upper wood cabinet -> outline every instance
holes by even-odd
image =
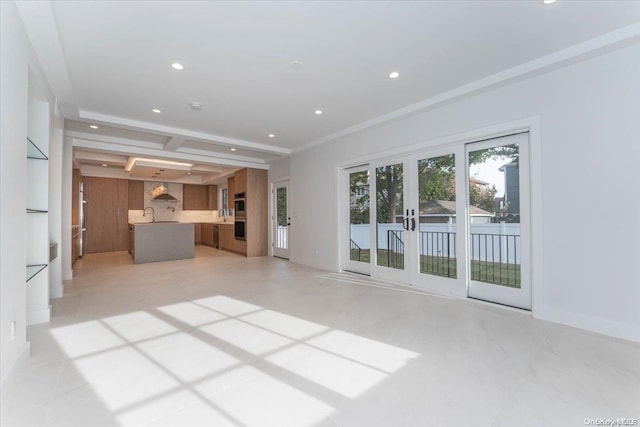
[[[128,210],[144,210],[144,181],[128,180]]]
[[[183,184],[183,210],[209,210],[208,195],[208,189],[206,185],[201,185]]]
[[[234,203],[235,185],[235,181],[234,177],[229,177],[227,183],[227,205],[229,209],[234,209]]]
[[[208,209],[211,210],[216,210],[218,209],[217,202],[218,200],[217,195],[217,191],[218,189],[216,185],[209,185],[208,188]]]
[[[248,172],[247,169],[242,169],[240,170],[239,170],[234,173],[235,183],[235,188],[234,193],[246,193],[247,189],[247,176]]]

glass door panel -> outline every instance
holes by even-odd
[[[372,165],[370,172],[375,177],[372,189],[374,196],[372,203],[372,211],[376,214],[372,221],[375,226],[372,235],[372,239],[375,243],[375,259],[372,266],[377,276],[383,279],[409,283],[411,270],[407,269],[410,251],[413,246],[411,227],[410,212],[406,203],[408,192],[407,170],[408,158],[400,160],[383,162]],[[415,231],[416,222],[414,218],[413,223]]]
[[[289,241],[290,219],[288,199],[288,191],[289,183],[287,181],[274,184],[274,200],[273,204],[274,208],[274,239],[273,252],[274,256],[289,259]]]
[[[402,270],[404,269],[404,255],[405,251],[404,234],[405,217],[403,215],[403,164],[399,163],[376,168],[376,219],[377,265]]]
[[[347,258],[344,263],[344,267],[346,270],[365,274],[369,274],[370,270],[371,250],[370,201],[370,174],[368,166],[361,166],[346,170],[346,185],[348,185],[348,233],[349,241],[346,250]]]
[[[457,278],[456,237],[456,205],[455,154],[417,160],[418,167],[419,229],[419,273],[452,278]]]
[[[468,202],[467,206],[469,233],[468,239],[469,269],[469,295],[477,298],[528,309],[531,305],[529,282],[524,280],[523,265],[528,266],[528,252],[523,252],[523,236],[528,234],[528,197],[527,134],[519,134],[471,144],[467,144],[468,180],[467,184]]]

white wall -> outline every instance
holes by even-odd
[[[271,182],[277,181],[289,177],[290,173],[290,160],[287,156],[282,158],[276,159],[269,162],[268,180]]]
[[[28,76],[29,44],[13,3],[0,1],[0,91],[1,95],[0,118],[0,305],[0,373],[2,382],[26,348],[26,295],[25,288],[26,232],[26,195],[24,189],[16,186],[16,181],[25,181],[28,91]],[[16,338],[11,340],[11,324],[16,321]]]
[[[437,107],[294,154],[291,159],[292,204],[294,218],[291,246],[292,261],[333,270],[338,270],[336,175],[336,165],[371,154],[422,142],[429,146],[434,139],[531,117],[539,116],[542,172],[538,178],[543,193],[537,196],[542,206],[542,229],[533,230],[534,235],[542,238],[542,271],[534,271],[535,291],[542,295],[534,316],[607,334],[640,341],[640,290],[636,267],[640,234],[637,218],[640,207],[639,181],[637,170],[640,158],[640,46],[637,42],[510,84]],[[604,219],[615,220],[622,232],[589,234],[590,227]],[[598,247],[619,247],[618,253],[597,251]]]
[[[50,298],[61,298],[63,293],[62,278],[62,255],[63,241],[62,236],[63,224],[70,226],[70,211],[68,217],[63,221],[62,209],[63,197],[63,155],[64,133],[64,118],[54,101],[50,110],[51,120],[49,147],[49,240],[58,244],[58,256],[49,264],[49,276]],[[71,244],[70,240],[66,243]]]
[[[62,118],[54,112],[55,101],[25,31],[14,2],[0,2],[0,91],[1,95],[0,122],[0,302],[1,306],[0,331],[0,377],[3,382],[17,361],[26,352],[26,294],[25,269],[27,257],[26,242],[28,236],[26,222],[26,189],[27,175],[26,142],[28,122],[29,77],[40,92],[38,96],[50,105],[50,121],[53,125],[53,134],[44,146],[49,147],[49,141],[57,145],[62,133]],[[61,158],[56,152],[48,163],[55,171],[51,182],[55,188],[60,188]],[[55,237],[59,236],[60,204],[58,199],[55,213],[49,205],[49,215],[53,215]],[[11,340],[11,324],[14,320],[16,325],[16,338]],[[48,187],[50,178],[48,174],[43,179],[44,188]],[[55,278],[60,274],[57,268]]]

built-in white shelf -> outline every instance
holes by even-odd
[[[44,270],[47,266],[47,264],[39,264],[37,265],[27,265],[26,268],[26,282],[28,282],[39,273]]]

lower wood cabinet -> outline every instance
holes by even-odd
[[[196,244],[200,244],[202,243],[201,232],[201,225],[203,225],[199,223],[195,223],[194,226],[194,243]]]
[[[201,225],[202,229],[202,244],[205,245],[210,246],[214,246],[214,224],[210,223],[204,223]]]
[[[221,249],[237,253],[246,256],[247,252],[247,242],[242,240],[235,239],[235,232],[233,224],[221,224],[219,230],[219,245]]]

